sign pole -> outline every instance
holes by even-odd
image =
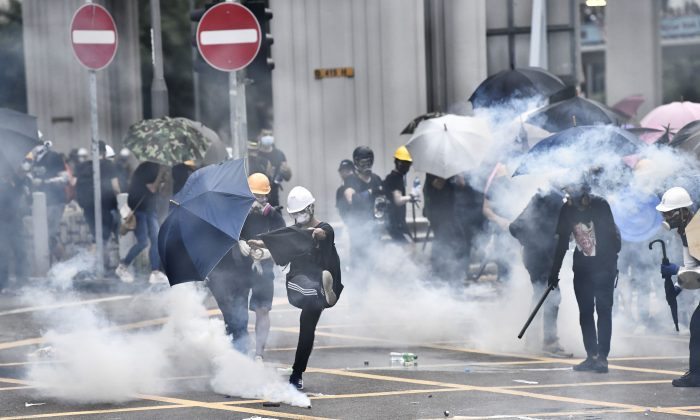
[[[246,159],[246,169],[249,169],[247,163],[247,149],[248,141],[247,120],[246,97],[246,92],[245,71],[239,71],[235,73],[238,78],[237,105],[236,113],[238,121],[239,137],[244,142],[241,152],[241,158]]]
[[[240,134],[237,117],[238,101],[238,85],[236,73],[236,71],[229,72],[228,80],[229,84],[229,95],[230,117],[230,125],[232,144],[232,153],[234,159],[238,159],[241,157],[240,138]]]
[[[102,214],[101,191],[101,183],[98,122],[97,93],[96,71],[90,69],[89,74],[90,109],[91,131],[92,165],[93,169],[95,228],[96,258],[96,273],[99,279],[104,273],[104,263],[103,259],[104,253]]]

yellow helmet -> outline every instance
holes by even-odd
[[[412,159],[408,149],[404,146],[403,145],[396,149],[396,150],[394,154],[394,158],[403,161],[412,162]]]
[[[250,189],[253,194],[266,194],[270,193],[271,189],[269,180],[267,176],[261,173],[253,173],[248,178],[248,184]]]

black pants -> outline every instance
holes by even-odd
[[[690,339],[689,348],[690,352],[689,361],[689,371],[700,374],[700,304],[694,312],[692,316],[689,328],[690,330]]]
[[[574,269],[574,289],[580,312],[580,322],[583,338],[584,346],[588,356],[593,357],[597,356],[607,358],[610,350],[612,327],[612,318],[613,296],[617,269],[601,269],[597,267],[592,267],[585,269]],[[597,331],[594,319],[594,310],[597,315]]]
[[[300,329],[298,342],[293,369],[293,376],[300,378],[302,374],[306,369],[308,361],[312,351],[315,338],[315,330],[323,310],[317,309],[303,309],[300,316]]]

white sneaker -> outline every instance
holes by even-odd
[[[263,356],[259,355],[256,355],[254,358],[254,362],[257,364],[262,365],[264,364]]]
[[[125,265],[120,263],[116,269],[115,274],[119,277],[122,282],[127,283],[133,283],[134,279],[133,275],[129,272],[128,267]]]
[[[160,271],[156,270],[153,270],[149,278],[149,283],[152,284],[167,284],[169,283],[168,279],[166,275]]]
[[[322,281],[325,294],[326,300],[329,306],[334,306],[337,301],[337,297],[333,289],[333,278],[330,272],[324,270],[322,274]]]

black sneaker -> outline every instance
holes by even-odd
[[[595,371],[597,364],[596,359],[592,357],[588,356],[584,361],[577,365],[573,366],[573,370],[581,372],[586,371]]]
[[[608,373],[608,362],[607,358],[603,357],[599,357],[596,361],[596,366],[595,364],[594,371],[597,373]]]
[[[301,377],[297,377],[293,375],[289,377],[289,383],[293,385],[297,390],[303,390],[303,381]]]
[[[674,387],[700,387],[700,373],[697,373],[689,371],[679,378],[671,380]]]

